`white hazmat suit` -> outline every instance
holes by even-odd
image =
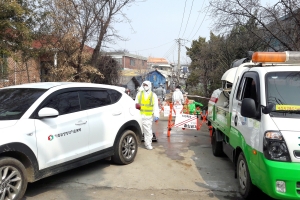
[[[173,93],[172,100],[173,104],[180,104],[180,105],[184,104],[184,98],[182,93],[180,89],[178,88],[177,87]]]
[[[158,100],[157,95],[153,92],[151,90],[151,88],[152,86],[150,81],[144,81],[142,85],[143,89],[143,90],[138,92],[136,96],[135,101],[137,103],[139,103],[139,98],[142,91],[144,91],[144,96],[147,100],[148,96],[149,98],[150,92],[154,93],[153,94],[153,101],[154,99],[153,106],[153,115],[151,116],[147,116],[142,114],[142,125],[144,137],[144,143],[146,148],[150,150],[152,149],[152,140],[153,134],[152,129],[153,121],[153,117],[158,119],[159,117],[159,113]],[[143,84],[147,84],[148,86],[148,88],[143,87],[143,85]]]

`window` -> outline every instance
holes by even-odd
[[[78,92],[73,91],[75,92],[68,92],[59,94],[52,98],[50,100],[44,107],[49,107],[58,110],[59,114],[62,115],[76,112],[81,110],[80,108],[80,104],[78,96]]]
[[[267,92],[266,90],[267,99],[268,103],[273,103],[276,105],[300,105],[299,98],[300,100],[300,80],[299,82],[300,73],[298,72],[271,72],[267,74],[266,78]]]
[[[255,95],[256,91],[255,86],[256,85],[254,80],[252,78],[248,77],[244,77],[241,82],[238,89],[237,95],[237,99],[240,100],[244,99],[245,98],[249,98],[253,97],[254,98],[256,94]]]
[[[135,59],[130,59],[130,64],[131,66],[135,66]]]
[[[90,109],[99,107],[111,104],[111,100],[109,95],[107,91],[105,90],[93,90],[89,91],[83,91],[82,93],[85,100],[85,109]]]
[[[299,98],[300,100],[300,80],[299,82],[300,73],[297,71],[290,71],[288,72],[269,72],[266,76],[266,96],[267,104],[275,104],[274,108],[279,105],[288,108],[287,110],[281,110],[281,108],[275,109],[271,112],[273,116],[282,117],[295,118],[299,118],[300,112],[296,109],[292,107],[300,105]]]
[[[253,77],[246,77],[248,76],[244,77],[243,78],[240,83],[237,94],[237,96],[236,98],[241,101],[242,100],[245,98],[250,98],[254,100],[257,107],[259,100],[259,98],[257,89],[258,87],[256,81]]]
[[[116,103],[121,97],[123,95],[119,92],[115,90],[107,90],[110,96],[112,103]]]
[[[14,120],[19,119],[37,99],[47,90],[43,89],[21,88],[13,88],[11,89],[1,89],[0,92],[0,120]]]

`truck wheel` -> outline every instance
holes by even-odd
[[[116,144],[114,148],[114,154],[112,157],[112,161],[117,164],[123,164],[121,165],[129,164],[133,162],[136,156],[138,148],[137,139],[136,135],[133,131],[129,130],[126,130],[117,140]]]
[[[246,160],[243,153],[241,152],[239,155],[237,163],[237,176],[239,183],[239,190],[242,197],[246,199],[251,199],[255,192],[254,191],[255,188],[251,181],[251,179],[248,168]]]
[[[214,129],[212,136],[212,142],[211,140],[212,146],[212,151],[214,156],[219,157],[223,156],[223,153],[222,142],[219,141],[219,143],[216,139],[216,132]]]
[[[22,198],[26,190],[27,186],[27,177],[25,176],[26,172],[25,168],[22,163],[17,160],[13,158],[5,157],[4,157],[0,159],[0,174],[1,178],[0,183],[0,195],[1,199],[5,199],[18,200]]]

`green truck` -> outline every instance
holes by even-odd
[[[248,58],[237,61],[236,65],[227,71],[222,77],[222,87],[214,91],[210,99],[208,106],[208,124],[210,131],[213,154],[218,157],[226,155],[234,163],[235,169],[235,175],[238,180],[240,194],[246,199],[251,199],[258,188],[274,199],[300,199],[300,81],[300,52],[293,52],[255,52]]]

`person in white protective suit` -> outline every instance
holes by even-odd
[[[140,104],[141,107],[140,111],[142,118],[142,125],[144,137],[144,142],[146,149],[150,150],[154,148],[152,146],[152,142],[153,132],[152,131],[153,119],[155,122],[159,120],[159,113],[158,100],[157,95],[153,92],[151,90],[151,82],[149,81],[144,81],[142,84],[143,90],[138,92],[135,99],[135,102]]]
[[[182,93],[180,89],[182,88],[178,85],[173,93],[172,98],[172,100],[173,104],[177,104],[181,105],[184,104],[184,98]]]

